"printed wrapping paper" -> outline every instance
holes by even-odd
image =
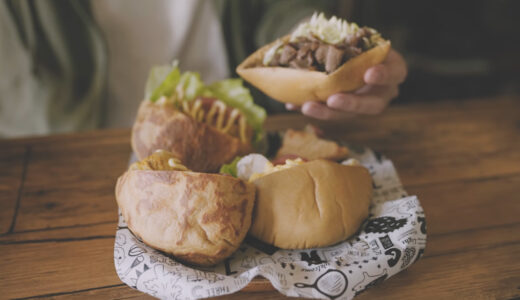
[[[408,196],[402,186],[391,161],[366,148],[357,149],[350,146],[352,157],[357,159],[370,170],[373,179],[374,191],[369,217],[361,227],[358,233],[345,241],[329,247],[303,250],[281,250],[247,239],[231,257],[216,266],[209,268],[194,268],[183,265],[170,257],[146,245],[133,235],[120,215],[114,250],[115,267],[118,275],[123,282],[135,289],[161,299],[197,299],[234,293],[245,287],[256,276],[264,276],[281,293],[288,296],[327,299],[351,299],[369,288],[378,284],[410,266],[420,258],[426,245],[426,224],[423,210],[416,196]]]

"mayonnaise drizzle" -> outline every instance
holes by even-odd
[[[238,127],[238,132],[237,134],[242,143],[248,143],[247,134],[247,121],[243,114],[236,108],[231,111],[229,116],[226,120],[226,111],[227,107],[226,104],[219,100],[214,101],[206,114],[203,108],[203,103],[201,99],[197,99],[193,101],[182,101],[179,108],[181,111],[199,122],[203,122],[214,127],[219,131],[225,133],[230,133],[236,123]],[[168,100],[160,98],[157,104],[161,103],[162,104]],[[176,103],[175,99],[168,99]]]

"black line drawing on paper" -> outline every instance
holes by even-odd
[[[411,262],[416,253],[416,249],[414,248],[406,248],[404,251],[401,267],[399,268],[403,269]]]
[[[294,286],[298,288],[314,288],[320,293],[331,299],[335,299],[343,295],[346,290],[348,286],[348,280],[345,274],[339,270],[329,269],[317,278],[313,284],[299,283],[295,283]]]
[[[422,234],[426,234],[427,233],[426,220],[424,217],[417,217],[417,221],[421,224],[420,229]]]
[[[387,255],[391,255],[393,257],[389,259],[388,258],[387,262],[390,268],[396,265],[399,260],[401,256],[401,250],[400,250],[396,248],[392,248],[385,251],[386,256]]]
[[[390,248],[394,246],[394,245],[391,240],[389,236],[387,235],[384,236],[379,238],[380,241],[382,245],[385,250]]]
[[[189,270],[194,272],[193,273],[187,274],[186,279],[188,282],[196,282],[207,281],[208,284],[212,284],[217,282],[219,281],[223,281],[226,277],[220,274],[219,274],[212,272],[206,272],[193,269],[194,270]]]
[[[384,281],[388,276],[387,269],[384,269],[382,273],[374,275],[370,275],[366,272],[363,272],[363,279],[355,285],[353,286],[352,291],[355,292],[355,296],[357,296],[365,291],[370,288]]]
[[[130,255],[128,256],[139,256],[144,253],[147,253],[147,250],[142,247],[141,247],[138,245],[133,245],[129,250],[128,254]]]
[[[149,257],[150,261],[150,264],[161,263],[166,264],[170,266],[174,266],[179,265],[181,264],[177,262],[170,257],[168,256],[163,255],[161,252],[155,251],[156,255],[152,254],[151,253]]]
[[[241,261],[241,265],[240,265],[242,268],[249,269],[254,267],[258,265],[256,261],[255,256],[244,256]]]
[[[316,250],[312,250],[309,256],[309,253],[305,252],[300,252],[301,260],[307,262],[308,266],[314,265],[318,265],[326,262],[327,261],[323,260],[322,259],[318,254]]]
[[[137,284],[138,279],[139,281],[140,276],[148,270],[150,269],[148,265],[145,263],[143,266],[142,272],[138,269],[135,270],[135,277],[130,279],[134,285],[135,287]]]
[[[375,255],[381,255],[382,253],[382,252],[377,242],[377,240],[373,239],[369,244],[370,248]]]
[[[365,227],[365,232],[370,233],[387,233],[392,232],[398,229],[403,227],[407,223],[407,219],[397,219],[393,217],[387,216],[383,216],[385,217],[380,217],[372,219],[368,221]]]
[[[416,234],[417,232],[418,231],[414,228],[412,228],[404,232],[397,237],[397,240],[401,240],[405,238],[407,238]]]
[[[179,299],[182,294],[182,287],[177,284],[181,277],[178,273],[170,272],[165,266],[166,265],[158,264],[154,266],[153,271],[154,277],[150,279],[143,282],[143,285],[147,293],[155,297],[162,298],[175,299]]]
[[[116,245],[122,247],[126,244],[126,235],[124,234],[118,233],[116,234],[115,243]]]
[[[126,258],[124,249],[121,247],[114,247],[114,257],[116,272],[117,272],[119,276],[124,276],[123,272],[122,265]]]

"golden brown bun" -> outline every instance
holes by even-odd
[[[298,249],[328,246],[344,240],[356,232],[363,220],[367,217],[372,194],[371,178],[367,169],[361,166],[346,166],[325,160],[315,160],[301,165],[266,175],[253,181],[257,188],[256,206],[253,215],[253,221],[249,233],[257,239],[284,249]]]
[[[278,151],[276,155],[277,158],[292,154],[309,160],[313,160],[322,158],[325,159],[338,160],[346,158],[348,155],[349,151],[347,147],[339,146],[336,142],[319,138],[312,130],[300,131],[289,129],[284,134],[281,148]]]
[[[236,69],[237,73],[243,78],[272,98],[282,102],[291,103],[300,105],[307,101],[326,101],[327,97],[338,92],[347,92],[355,90],[364,85],[363,75],[367,69],[384,61],[390,49],[390,42],[386,41],[371,49],[347,61],[335,71],[328,75],[323,72],[281,67],[266,67],[260,66],[262,62],[265,52],[271,48],[276,41],[275,41],[259,49],[243,61]],[[287,42],[290,38],[290,34],[282,38],[282,42]]]
[[[255,194],[254,185],[230,176],[177,171],[139,171],[128,171],[119,178],[116,187],[116,199],[130,230],[150,246],[171,254],[182,261],[202,266],[214,265],[232,254],[242,242],[250,226]]]
[[[204,123],[198,122],[189,116],[177,110],[171,105],[158,105],[144,100],[138,110],[137,117],[132,130],[132,147],[138,159],[140,160],[152,154],[155,150],[162,149],[172,152],[189,170],[204,172],[213,172],[218,170],[222,164],[230,162],[234,157],[252,152],[251,145],[242,143],[240,139],[220,132],[216,129]]]

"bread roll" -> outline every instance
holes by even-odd
[[[231,255],[241,243],[250,227],[255,195],[254,185],[229,176],[180,171],[129,170],[118,179],[116,189],[116,199],[125,220],[130,230],[147,244],[152,247],[173,255],[181,261],[201,266],[213,265]]]
[[[171,105],[165,105],[155,104],[149,101],[143,101],[139,108],[136,120],[132,130],[132,147],[138,159],[143,159],[159,149],[170,151],[190,169],[194,171],[207,172],[217,171],[221,165],[230,161],[236,156],[252,152],[252,146],[241,142],[239,138],[220,132],[216,129],[202,122],[198,122],[191,117],[179,111]]]
[[[257,188],[257,197],[250,234],[260,240],[278,247],[286,249],[301,249],[328,246],[344,240],[357,231],[363,220],[367,217],[372,194],[371,177],[367,169],[361,166],[346,166],[325,160],[316,160],[266,175],[253,181]]]

